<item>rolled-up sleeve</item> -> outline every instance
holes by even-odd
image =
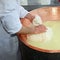
[[[29,12],[21,6],[19,6],[20,10],[19,8],[20,12],[20,18],[24,18]]]
[[[17,12],[18,11],[13,11],[9,13],[6,13],[1,19],[3,26],[8,33],[13,34],[17,33],[22,27],[21,20],[20,22],[19,16]]]

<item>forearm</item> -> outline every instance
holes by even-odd
[[[34,31],[35,27],[34,26],[26,27],[23,26],[19,32],[17,33],[24,34],[32,34]]]

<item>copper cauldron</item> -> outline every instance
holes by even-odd
[[[48,23],[48,26],[53,26],[53,28],[55,28],[55,29],[60,30],[58,28],[60,28],[59,25],[57,25],[57,24],[60,24],[60,6],[57,6],[57,7],[42,7],[42,8],[38,8],[31,11],[29,12],[34,15],[38,14],[42,18],[43,22],[52,21],[53,23],[49,25]],[[57,46],[55,46],[54,44],[58,44],[59,47],[60,47],[60,43],[58,43],[60,39],[58,36],[56,38],[53,37],[53,39],[52,40],[56,41],[52,43],[52,45],[50,43],[51,47],[49,46],[50,48],[52,48],[52,49],[47,49],[47,48],[40,47],[40,44],[39,47],[38,46],[36,46],[37,44],[36,45],[33,45],[34,42],[30,43],[26,40],[26,35],[24,35],[23,34],[21,35],[21,34],[18,34],[18,37],[24,44],[33,49],[40,51],[42,51],[42,52],[47,52],[47,53],[56,53],[56,52],[60,52],[60,49],[59,48],[57,48]],[[58,35],[57,33],[59,33],[60,36],[60,32],[57,32],[57,31],[53,33],[56,33],[55,35],[57,34]],[[55,26],[53,25],[54,21],[56,25]],[[55,48],[53,49],[53,47],[52,46],[54,45]],[[56,22],[59,22],[59,23],[56,24]],[[28,21],[26,20],[26,24]],[[51,43],[52,41],[50,42]],[[57,39],[57,38],[59,38]],[[53,43],[55,43],[53,44]],[[24,20],[25,20],[25,19]],[[24,23],[24,22],[23,23]],[[58,42],[57,42],[58,41]],[[57,42],[57,43],[56,42]],[[47,43],[46,43],[47,44]],[[48,44],[49,45],[49,44]]]

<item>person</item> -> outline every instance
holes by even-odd
[[[23,25],[20,20],[20,18],[26,18],[30,20],[31,22],[34,18],[34,16],[32,15],[26,10],[21,6],[18,4],[16,0],[0,0],[0,60],[17,60],[17,56],[18,46],[18,40],[16,36],[17,32],[18,33],[24,34],[22,33],[26,34],[24,33],[28,34],[29,33],[38,33],[43,30],[44,27],[45,29],[44,25],[42,28],[41,30],[40,28],[39,32],[37,29],[41,27],[42,26],[33,27],[35,28],[31,27],[23,27]],[[36,32],[35,31],[36,29]]]

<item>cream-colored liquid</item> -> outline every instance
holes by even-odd
[[[52,36],[51,40],[50,40],[46,42],[41,42],[37,41],[27,40],[28,44],[29,44],[36,47],[49,50],[60,50],[60,21],[46,21],[48,22],[44,22],[44,25],[48,27],[52,28],[53,32],[53,36]]]

